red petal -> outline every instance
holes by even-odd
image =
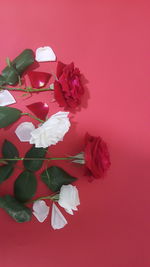
[[[59,82],[55,81],[54,84],[54,95],[55,99],[58,103],[60,107],[66,107],[67,105],[67,104],[61,90],[61,86]]]
[[[27,105],[28,109],[34,113],[39,119],[44,120],[45,120],[47,115],[49,111],[49,106],[45,103],[39,102],[34,103],[29,105]]]
[[[31,71],[27,73],[30,80],[31,84],[33,88],[41,88],[45,86],[48,82],[51,76],[51,74],[43,72],[33,71]]]
[[[56,74],[58,79],[60,79],[58,78],[62,75],[64,67],[67,65],[63,63],[59,61],[58,61]]]

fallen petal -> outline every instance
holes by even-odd
[[[36,61],[41,62],[52,61],[56,61],[56,56],[54,52],[51,47],[47,46],[43,47],[41,47],[36,49],[36,58],[35,56]]]
[[[31,71],[27,73],[30,80],[31,84],[33,88],[39,88],[37,89],[44,87],[45,87],[49,80],[51,76],[51,74],[45,72]]]
[[[27,105],[28,109],[34,113],[39,119],[44,120],[45,120],[47,115],[49,111],[49,106],[45,103],[41,102],[37,102],[29,105]]]
[[[35,126],[30,122],[25,122],[21,123],[16,129],[15,132],[17,136],[21,142],[25,142],[29,141],[31,137],[31,133],[35,128]]]
[[[33,213],[35,217],[36,217],[38,221],[42,223],[47,217],[49,213],[49,209],[50,209],[46,204],[44,200],[38,200],[34,202],[33,207]]]
[[[5,106],[10,105],[16,103],[16,101],[9,91],[7,90],[3,90],[1,91],[0,92],[0,106]]]
[[[51,221],[51,225],[54,230],[56,229],[60,229],[64,227],[67,223],[67,221],[56,205],[53,203],[52,206],[52,210]]]

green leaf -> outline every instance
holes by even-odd
[[[7,195],[3,197],[0,197],[0,207],[4,209],[15,221],[20,223],[30,221],[32,214],[31,210],[27,207],[21,203],[19,202],[13,197],[9,195]]]
[[[27,201],[33,197],[36,191],[37,185],[36,177],[35,176],[32,172],[28,171],[24,171],[19,175],[14,184],[14,192],[16,199],[22,202],[26,202]]]
[[[2,86],[6,84],[5,79],[1,74],[0,76],[0,86]]]
[[[45,158],[45,153],[46,155],[47,150],[43,148],[36,148],[35,146],[31,146],[33,147],[26,153],[25,158]],[[43,160],[24,160],[23,162],[26,169],[30,170],[31,171],[35,171],[39,170],[42,166],[43,162]]]
[[[17,84],[19,80],[18,78],[18,74],[14,66],[12,65],[10,66],[8,66],[6,70],[8,71],[2,71],[2,76],[4,77],[6,85],[7,84],[12,85]]]
[[[61,168],[56,166],[51,166],[43,172],[41,176],[43,181],[49,188],[50,189],[54,192],[55,192],[59,191],[62,185],[66,185],[71,183],[75,181],[78,178],[73,177],[70,175],[65,171]]]
[[[34,52],[30,49],[26,49],[18,56],[12,61],[11,62],[10,66],[7,66],[2,72],[2,76],[5,81],[5,84],[13,85],[17,83],[18,83],[19,79],[19,75],[22,75],[25,70],[32,64],[34,63]],[[1,78],[0,80],[1,82]]]
[[[18,75],[22,75],[25,70],[32,64],[33,64],[35,60],[34,59],[34,52],[30,49],[25,49],[23,52],[12,61],[12,64],[14,64],[18,73],[20,74]]]
[[[6,164],[8,165],[0,166],[0,183],[1,183],[10,177],[14,169],[14,168],[12,164]]]
[[[17,149],[14,144],[13,145],[10,141],[6,140],[5,140],[2,146],[2,154],[4,158],[11,158],[9,159],[17,158],[19,157],[19,153]],[[10,161],[8,162],[14,164],[16,161]]]
[[[21,115],[21,111],[19,109],[8,107],[0,107],[0,128],[3,128],[8,126],[19,119]]]

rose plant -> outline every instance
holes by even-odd
[[[55,61],[56,57],[53,51],[49,46],[37,49],[35,59],[32,49],[25,49],[21,54],[12,61],[7,58],[7,65],[0,76],[0,93],[3,99],[0,108],[0,128],[4,128],[20,120],[22,116],[28,116],[33,119],[37,120],[40,124],[37,128],[30,122],[24,122],[19,124],[15,132],[21,142],[28,142],[32,145],[25,155],[20,157],[18,148],[8,140],[4,140],[2,147],[2,156],[0,159],[0,184],[11,177],[18,161],[23,163],[23,170],[16,179],[13,186],[13,195],[0,196],[0,208],[3,208],[15,221],[20,223],[30,221],[33,214],[41,224],[47,218],[50,211],[50,206],[46,201],[52,201],[51,218],[51,225],[53,229],[62,229],[68,222],[59,208],[63,208],[68,213],[73,215],[73,211],[77,211],[80,204],[79,193],[77,187],[71,184],[76,182],[77,178],[72,176],[62,168],[55,165],[49,166],[44,166],[44,162],[60,160],[67,160],[71,163],[84,164],[85,175],[89,177],[89,181],[103,177],[110,166],[110,161],[108,149],[106,144],[100,136],[96,137],[89,134],[85,134],[84,146],[83,150],[74,156],[54,157],[48,157],[47,154],[49,146],[54,145],[63,140],[70,128],[71,122],[68,111],[60,111],[48,118],[49,108],[47,104],[40,102],[33,103],[27,106],[31,113],[25,112],[19,109],[6,106],[15,103],[15,101],[8,91],[14,90],[28,93],[54,90],[54,96],[59,105],[65,109],[70,111],[80,106],[85,89],[82,82],[82,76],[78,68],[74,67],[74,63],[66,64],[58,61],[54,84],[49,84],[48,88],[45,88],[53,74],[35,71],[28,71],[28,67],[33,65],[36,61],[40,62],[47,61]],[[38,171],[42,168],[41,179],[51,192],[46,196],[35,198],[37,187],[36,171]],[[33,87],[26,87],[22,84],[27,74]],[[16,84],[20,87],[9,87]]]

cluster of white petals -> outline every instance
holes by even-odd
[[[63,138],[64,136],[68,131],[70,127],[70,122],[68,117],[69,113],[70,112],[62,112],[60,111],[53,115],[45,122],[40,126],[31,132],[31,135],[30,144],[35,144],[35,147],[39,148],[41,147],[46,148],[52,145],[54,145],[60,141],[63,141]]]

